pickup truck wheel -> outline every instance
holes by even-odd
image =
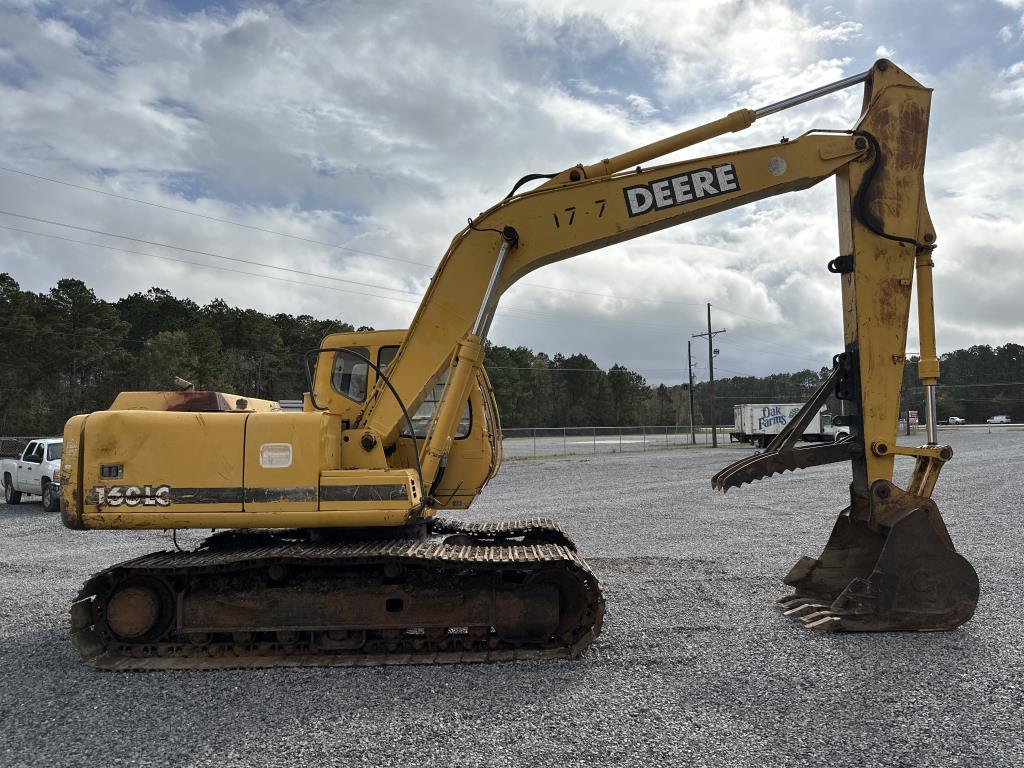
[[[42,505],[44,510],[49,513],[56,513],[59,509],[59,495],[56,491],[52,483],[48,483],[43,487],[42,494]]]
[[[10,476],[5,476],[4,481],[4,495],[5,503],[13,505],[21,502],[22,493],[14,489]]]

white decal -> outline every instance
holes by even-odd
[[[263,443],[260,448],[260,466],[263,468],[286,468],[292,465],[292,445],[289,443]]]
[[[781,426],[787,424],[787,418],[783,413],[781,407],[777,406],[767,406],[762,408],[762,413],[758,420],[758,429],[762,430],[768,427],[779,425]]]
[[[712,197],[740,190],[734,164],[723,164],[709,168],[699,169],[678,175],[628,187],[623,190],[629,215],[634,216],[683,204],[699,199]]]
[[[774,156],[768,160],[768,169],[772,176],[780,176],[786,173],[788,167],[785,159],[780,156]]]
[[[716,178],[718,183],[719,189],[724,192],[736,190],[738,187],[735,176],[735,168],[731,165],[721,165],[715,167]]]
[[[97,506],[117,507],[123,505],[130,507],[143,506],[157,506],[166,507],[171,505],[170,492],[170,487],[166,485],[155,486],[146,485],[142,486],[114,486],[110,487],[98,486],[94,488]]]
[[[643,186],[625,189],[630,215],[636,215],[645,212],[650,209],[654,201],[653,196],[648,188]]]

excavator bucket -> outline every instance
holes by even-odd
[[[785,615],[802,620],[810,628],[817,630],[872,631],[933,631],[953,629],[972,618],[979,596],[979,580],[972,565],[955,551],[939,511],[931,499],[909,493],[882,479],[873,484],[867,505],[857,500],[841,513],[822,554],[818,558],[802,557],[783,580],[795,593],[779,600]]]

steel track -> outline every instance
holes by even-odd
[[[577,658],[601,631],[605,603],[597,578],[565,533],[550,520],[534,519],[487,524],[466,524],[436,520],[431,539],[319,544],[289,540],[265,531],[262,545],[258,535],[239,545],[221,542],[218,549],[152,553],[108,568],[87,581],[71,607],[72,640],[88,664],[97,668],[125,670],[198,669],[460,663],[545,658]],[[326,593],[337,596],[367,581],[386,583],[387,574],[401,573],[413,588],[427,582],[454,598],[487,600],[480,583],[505,584],[510,575],[527,584],[539,578],[556,583],[562,602],[575,606],[568,619],[559,624],[557,634],[529,637],[503,635],[499,616],[490,625],[468,627],[454,620],[448,630],[413,626],[336,626],[331,633],[311,619],[309,629],[258,622],[259,626],[228,632],[190,633],[182,620],[186,596],[231,588],[229,603],[259,606],[267,602],[266,576],[280,571],[295,597],[288,609],[301,611],[302,604]],[[112,594],[126,583],[146,583],[167,594],[170,614],[157,635],[134,640],[118,636],[107,623],[105,612]],[[525,614],[532,612],[528,588],[516,596]]]

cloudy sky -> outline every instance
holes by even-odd
[[[936,277],[939,349],[1022,340],[1024,153],[1024,0],[804,3],[764,1],[481,0],[470,2],[201,3],[0,1],[0,266],[29,290],[44,291],[65,275],[81,278],[108,300],[157,285],[204,303],[216,297],[267,312],[305,313],[383,328],[405,326],[449,241],[468,219],[500,199],[520,176],[594,161],[745,107],[753,108],[860,71],[884,55],[935,90],[926,180],[939,240]],[[720,375],[755,374],[823,366],[842,345],[838,282],[824,267],[838,253],[833,183],[827,180],[812,190],[763,202],[543,268],[504,296],[490,338],[551,353],[586,352],[604,367],[619,361],[654,382],[683,379],[687,338],[705,325],[705,301],[714,305]],[[764,119],[747,131],[689,151],[693,155],[770,143],[812,128],[850,128],[857,115],[861,93],[851,91]]]

